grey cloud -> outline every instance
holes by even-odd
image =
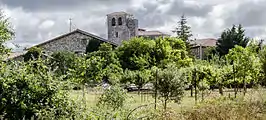
[[[213,6],[211,5],[206,4],[194,5],[186,5],[186,3],[182,0],[175,0],[175,2],[174,0],[172,4],[171,2],[171,7],[168,11],[167,14],[173,15],[177,15],[184,14],[187,16],[194,16],[203,17],[207,15],[211,10],[212,12]]]
[[[0,0],[4,4],[9,5],[7,6],[15,8],[17,7],[21,7],[25,9],[25,10],[34,11],[44,11],[63,10],[68,10],[75,9],[81,6],[90,8],[91,7],[101,5],[111,6],[115,4],[120,3],[118,4],[128,3],[128,0]]]
[[[188,4],[182,0],[148,0],[142,4],[142,6],[138,8],[130,6],[131,0],[0,0],[0,3],[5,4],[9,10],[21,8],[20,12],[14,10],[11,18],[17,19],[15,23],[16,27],[16,39],[12,42],[20,44],[22,46],[28,46],[40,43],[44,41],[68,32],[69,25],[68,24],[68,19],[73,17],[73,27],[81,29],[100,36],[106,38],[107,29],[106,22],[106,14],[117,11],[125,11],[133,14],[139,21],[139,26],[146,28],[160,28],[168,23],[170,25],[177,22],[183,13],[189,18],[197,17],[206,20],[200,23],[193,21],[188,21],[189,23],[193,23],[195,26],[191,26],[193,31],[192,32],[196,34],[201,34],[198,36],[218,37],[223,30],[234,24],[242,23],[247,29],[247,34],[251,36],[260,36],[264,34],[264,30],[261,26],[266,26],[266,10],[266,1],[262,1],[261,3],[255,3],[250,0],[245,0],[245,3],[240,0],[233,0],[238,2],[240,7],[235,11],[229,11],[231,13],[221,18],[209,14],[217,4],[224,4],[226,5],[229,0],[214,0],[203,0],[198,4]],[[46,29],[41,29],[40,25],[46,20],[50,20],[54,22],[54,25]],[[216,19],[222,19],[225,23],[225,25],[218,27]],[[32,19],[36,19],[38,21],[36,24],[32,24]],[[160,9],[162,5],[167,6],[164,10]],[[166,28],[174,28],[175,23],[174,25]],[[198,0],[188,0],[191,1],[198,2]],[[25,17],[18,14],[26,14]],[[229,10],[225,9],[224,8],[225,13]]]
[[[233,11],[229,17],[225,19],[226,25],[238,24],[242,24],[245,27],[257,26],[258,27],[264,25],[266,25],[266,5],[266,1],[256,1],[258,2],[252,1],[248,1],[240,3],[239,2],[239,6],[237,10]]]
[[[150,27],[158,27],[162,26],[169,20],[171,20],[169,15],[167,14],[162,13],[162,11],[158,9],[158,8],[160,4],[152,4],[148,2],[147,2],[143,4],[144,9],[136,9],[138,10],[132,9],[131,9],[126,10],[130,13],[134,14],[134,15],[139,21],[139,27],[149,28]],[[158,3],[167,4],[169,3],[169,0],[164,0],[166,1],[157,1]]]

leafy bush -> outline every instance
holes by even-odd
[[[22,57],[24,57],[24,61],[26,61],[35,60],[40,58],[42,53],[42,49],[37,47],[33,47],[29,49],[27,53]]]
[[[126,99],[126,92],[122,89],[119,87],[115,86],[111,86],[109,89],[105,89],[104,93],[101,95],[97,104],[97,106],[101,107],[112,108],[114,110],[116,110],[123,107],[124,103]]]
[[[65,116],[72,112],[72,108],[69,106],[70,102],[67,97],[67,93],[61,90],[62,83],[58,81],[61,78],[56,77],[53,73],[49,71],[48,67],[44,65],[42,61],[33,61],[35,62],[23,63],[18,63],[8,64],[2,63],[0,73],[0,97],[1,95],[0,102],[0,114],[2,118],[7,119],[25,119],[38,118],[44,116],[44,113],[49,113],[50,116],[54,116],[54,118],[60,118],[60,116]]]

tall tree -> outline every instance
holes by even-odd
[[[249,41],[249,38],[247,37],[245,37],[245,33],[244,33],[245,31],[242,26],[243,25],[237,25],[239,26],[232,25],[234,26],[230,29],[225,30],[221,35],[222,36],[218,39],[217,43],[217,47],[216,49],[218,53],[220,56],[224,56],[224,55],[228,54],[229,50],[235,47],[235,45],[240,45],[238,46],[246,47]]]
[[[4,14],[0,9],[0,58],[4,58],[2,57],[7,54],[10,50],[11,49],[7,49],[4,44],[9,40],[11,40],[14,35],[14,33],[7,18],[6,18]]]
[[[183,14],[180,19],[180,21],[178,21],[178,25],[173,32],[176,33],[177,37],[184,41],[186,43],[187,51],[191,50],[190,49],[190,42],[189,44],[190,37],[191,37],[193,36],[190,29],[192,28],[187,24],[187,20],[184,14]]]

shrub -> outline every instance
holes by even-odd
[[[126,99],[126,92],[124,91],[119,87],[115,86],[111,86],[110,88],[106,89],[105,90],[103,94],[101,95],[97,104],[97,106],[101,107],[112,108],[114,110],[116,110],[123,107],[124,103]]]
[[[0,102],[0,116],[4,119],[30,119],[34,118],[35,119],[45,116],[44,112],[45,113],[49,113],[49,116],[54,116],[55,119],[60,117],[69,115],[74,110],[69,106],[70,102],[67,97],[67,93],[61,90],[62,82],[58,82],[60,78],[56,77],[53,73],[49,71],[48,67],[43,64],[42,61],[31,61],[27,63],[12,64],[8,65],[6,64],[1,64],[0,77],[0,97],[1,95]]]

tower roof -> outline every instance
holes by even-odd
[[[107,17],[109,15],[117,15],[126,14],[130,14],[123,11],[119,11],[121,12],[115,12],[108,14],[107,13]]]

